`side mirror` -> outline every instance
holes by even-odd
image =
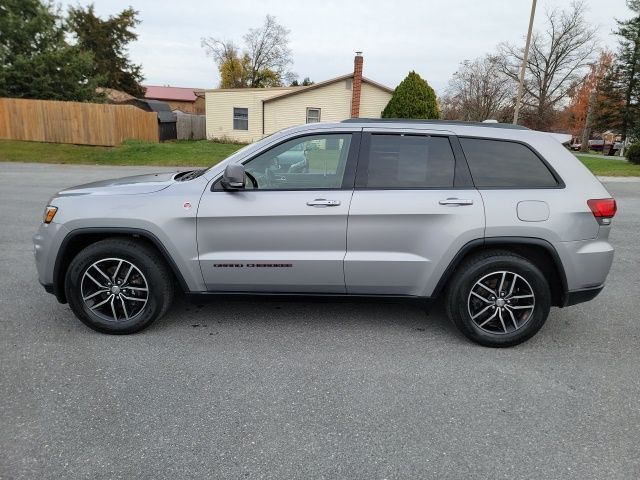
[[[225,190],[236,190],[245,188],[245,170],[243,165],[237,164],[231,164],[226,167],[224,171],[223,176],[221,180],[221,184]]]

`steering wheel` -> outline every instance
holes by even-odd
[[[266,188],[270,188],[274,185],[275,181],[275,174],[273,170],[269,167],[267,167],[264,174],[265,184]]]
[[[247,177],[250,181],[254,189],[258,189],[259,188],[258,183],[255,177],[250,173],[246,171],[245,172],[245,173]]]
[[[305,157],[303,159],[299,161],[295,161],[288,166],[286,170],[286,173],[305,173],[305,169],[307,165],[307,161]]]

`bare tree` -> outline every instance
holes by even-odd
[[[471,61],[464,60],[449,82],[441,103],[444,118],[471,121],[482,121],[488,119],[506,120],[512,110],[515,91],[515,85],[511,79],[500,70],[500,60],[494,55],[487,55]]]
[[[233,41],[222,41],[210,37],[201,39],[201,46],[206,49],[207,54],[213,58],[218,67],[220,75],[220,88],[244,88],[248,86],[247,75],[247,70],[248,60],[241,54],[239,49]]]
[[[556,110],[566,101],[568,93],[583,76],[584,71],[590,64],[597,47],[596,28],[590,27],[584,18],[583,13],[586,7],[584,0],[572,2],[570,10],[560,11],[556,9],[546,11],[546,28],[544,32],[535,32],[532,39],[531,48],[526,68],[522,106],[525,123],[536,129],[546,129],[552,123]],[[523,57],[523,49],[507,43],[499,45],[502,71],[516,83]]]
[[[239,49],[233,41],[229,40],[225,41],[216,39],[212,37],[201,38],[201,45],[205,50],[208,56],[211,56],[215,62],[219,64],[239,57]]]
[[[290,30],[277,23],[275,16],[267,15],[262,27],[250,29],[248,33],[243,37],[251,60],[251,71],[249,77],[250,86],[259,86],[265,79],[265,72],[268,80],[268,75],[275,76],[281,84],[288,72],[287,68],[293,63],[288,37]]]
[[[267,15],[262,27],[249,29],[248,33],[242,37],[246,48],[241,52],[233,41],[217,39],[213,37],[202,38],[201,43],[208,55],[212,57],[218,66],[221,76],[221,87],[259,87],[278,86],[294,80],[296,75],[288,71],[288,67],[293,63],[288,36],[290,31],[283,26],[278,24],[274,16]]]

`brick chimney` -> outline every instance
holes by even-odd
[[[361,91],[362,81],[363,63],[363,59],[362,52],[357,51],[354,60],[354,66],[352,88],[351,114],[351,118],[358,118],[360,110]]]

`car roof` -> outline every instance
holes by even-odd
[[[477,122],[469,121],[447,120],[421,119],[398,119],[376,118],[353,118],[344,120],[340,123],[346,123],[363,124],[367,126],[378,124],[388,124],[409,126],[418,125],[425,125],[430,126],[434,125],[441,126],[469,126],[489,128],[500,128],[520,130],[529,130],[527,127],[515,124],[494,122]]]
[[[287,128],[273,134],[274,138],[281,138],[292,135],[309,133],[309,134],[326,132],[330,130],[337,131],[355,131],[363,129],[370,131],[379,130],[411,133],[432,132],[463,137],[473,137],[516,140],[521,141],[532,141],[540,135],[549,135],[549,133],[532,130],[522,126],[503,123],[490,123],[444,120],[385,119],[356,118],[338,122],[323,122],[304,124]]]

